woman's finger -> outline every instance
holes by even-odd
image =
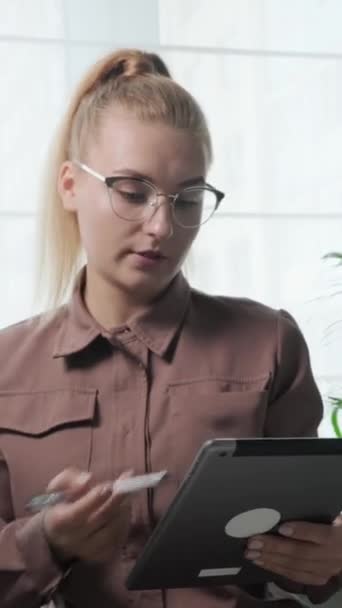
[[[305,522],[289,522],[279,527],[279,533],[285,537],[304,542],[316,544],[321,546],[334,544],[337,539],[340,544],[341,543],[342,535],[342,530],[341,526],[334,526],[330,524],[321,524]]]
[[[85,471],[81,471],[75,468],[68,468],[61,472],[50,481],[47,487],[47,492],[62,492],[65,494],[68,501],[74,501],[86,493],[93,485],[93,479],[91,473]]]
[[[72,503],[59,504],[46,510],[44,521],[44,528],[48,539],[54,546],[66,548],[67,547],[71,552],[75,543],[88,536],[87,524],[89,516],[100,508],[108,499],[110,495],[108,487],[103,485],[93,488],[80,498]]]
[[[311,542],[298,540],[294,538],[286,538],[272,535],[261,537],[256,537],[252,538],[248,541],[248,545],[246,553],[246,558],[252,552],[254,556],[255,552],[259,553],[262,560],[264,555],[281,555],[289,559],[290,562],[295,559],[314,561],[321,563],[327,560],[334,560],[339,561],[342,565],[342,544],[339,531],[337,537],[330,532],[333,526],[328,526],[329,531],[328,535],[331,542],[322,544]]]
[[[262,565],[263,568],[272,570],[276,567],[299,572],[304,572],[317,575],[321,574],[329,578],[339,572],[341,568],[341,564],[334,559],[317,561],[299,559],[293,556],[291,558],[287,556],[279,554],[267,554],[265,553],[261,556],[256,556],[252,561],[258,565]]]
[[[78,549],[80,555],[85,559],[92,561],[101,561],[112,558],[120,550],[126,539],[128,533],[130,522],[129,517],[125,511],[119,515],[111,524],[105,526],[89,537],[80,542]]]
[[[98,509],[93,511],[89,516],[87,523],[87,526],[90,533],[109,524],[119,517],[125,510],[130,512],[131,499],[123,495],[117,495],[110,493],[108,499]]]
[[[299,583],[305,585],[314,585],[321,586],[327,584],[331,577],[328,575],[323,573],[300,571],[302,570],[296,570],[284,567],[274,564],[270,564],[266,566],[266,564],[260,564],[261,567],[281,576],[286,578],[293,582]]]

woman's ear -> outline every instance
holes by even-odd
[[[61,166],[58,176],[57,183],[57,189],[62,201],[63,207],[68,211],[77,211],[77,194],[76,175],[75,173],[76,169],[72,162],[66,160]]]

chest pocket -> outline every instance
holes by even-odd
[[[196,386],[192,386],[191,393],[188,386],[169,386],[169,405],[172,416],[172,443],[176,448],[173,453],[176,460],[174,464],[176,471],[180,471],[181,477],[190,465],[196,453],[205,441],[217,438],[236,438],[259,437],[264,434],[264,426],[267,408],[268,391],[260,387],[256,390],[245,386],[243,390],[232,390],[220,392],[215,392],[215,386],[206,387],[206,392],[196,391]]]
[[[16,517],[24,514],[25,504],[33,495],[42,493],[51,479],[66,467],[76,467],[82,470],[89,470],[90,463],[93,429],[95,424],[96,404],[96,389],[73,390],[69,389],[56,390],[26,394],[20,393],[0,393],[0,448],[7,465],[13,505]]]

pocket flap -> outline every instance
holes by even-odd
[[[4,430],[19,433],[31,435],[40,435],[58,427],[75,423],[89,422],[94,420],[97,389],[59,389],[50,391],[30,393],[22,393],[4,392],[0,393],[0,432]]]

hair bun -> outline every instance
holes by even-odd
[[[103,66],[102,74],[100,79],[103,83],[113,78],[132,78],[140,75],[153,74],[171,77],[168,69],[165,64],[159,56],[153,53],[149,53],[136,50],[123,50],[113,55],[108,64]]]

